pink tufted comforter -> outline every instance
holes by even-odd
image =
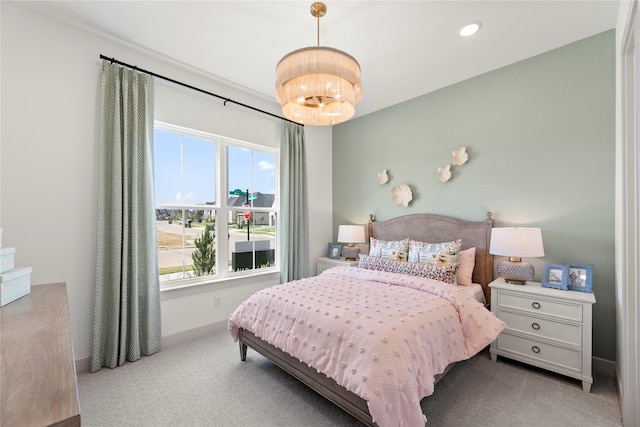
[[[240,305],[229,318],[229,331],[236,342],[239,328],[244,328],[330,377],[342,386],[366,400],[374,422],[383,427],[424,427],[426,420],[420,406],[421,399],[432,394],[434,389],[434,376],[442,372],[450,363],[470,358],[494,340],[504,327],[504,323],[464,291],[438,281],[400,274],[345,267],[324,270],[321,275],[267,288],[256,293]]]

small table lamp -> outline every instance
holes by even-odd
[[[360,248],[353,245],[356,243],[364,243],[366,242],[364,225],[340,225],[338,232],[338,243],[347,243],[348,245],[342,247],[341,256],[348,260],[356,260],[358,257],[360,252]]]
[[[521,260],[524,257],[539,257],[544,256],[543,242],[540,228],[529,228],[505,227],[503,228],[492,228],[491,237],[490,248],[489,252],[494,255],[503,256],[508,256],[509,260],[500,262],[497,267],[497,272],[499,277],[504,278],[506,282],[514,284],[525,284],[527,280],[533,280],[535,273],[534,267],[530,264]]]

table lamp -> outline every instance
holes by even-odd
[[[360,251],[359,247],[354,246],[355,243],[364,243],[366,242],[364,225],[340,225],[338,232],[338,243],[347,243],[347,245],[343,246],[341,252],[341,256],[348,260],[355,260],[358,258]]]
[[[522,257],[540,257],[544,256],[543,242],[540,228],[512,227],[504,227],[502,228],[492,228],[491,237],[490,248],[489,252],[493,255],[502,256],[508,256],[509,260],[502,261],[498,264],[497,269],[498,276],[504,279],[506,282],[514,284],[525,284],[527,280],[533,280],[535,273],[535,269],[531,264],[522,261]]]

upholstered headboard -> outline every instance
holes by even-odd
[[[418,241],[436,243],[462,239],[462,250],[472,247],[476,248],[475,265],[472,277],[474,283],[480,284],[483,288],[487,302],[490,302],[490,291],[488,285],[493,279],[493,266],[492,257],[489,251],[490,240],[493,223],[491,212],[487,212],[486,220],[476,222],[466,221],[451,217],[433,214],[414,214],[406,215],[380,222],[375,221],[372,214],[369,223],[369,237],[384,240],[401,240],[408,237]]]

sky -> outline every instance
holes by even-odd
[[[218,201],[216,193],[216,153],[214,140],[207,140],[190,136],[184,136],[182,149],[181,144],[182,136],[172,132],[156,129],[154,135],[155,153],[154,157],[155,179],[155,196],[156,204],[203,204]],[[247,149],[236,146],[229,146],[229,189],[223,188],[224,197],[228,197],[229,191],[238,190],[273,194],[275,190],[275,154]],[[183,165],[180,164],[183,157]]]

